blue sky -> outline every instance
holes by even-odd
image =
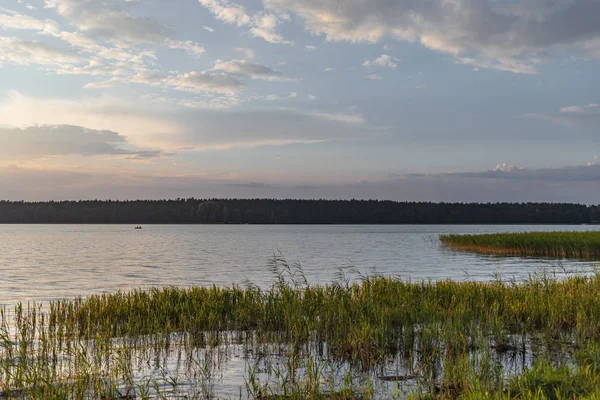
[[[570,201],[595,203],[600,193],[599,131],[600,123],[600,0],[397,0],[263,0],[239,2],[224,0],[0,0],[0,198],[21,199],[220,197],[385,198],[400,200],[456,201]]]

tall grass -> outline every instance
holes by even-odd
[[[572,258],[588,260],[600,260],[600,231],[589,231],[587,232],[539,232],[517,233],[476,234],[462,235],[455,234],[441,235],[439,239],[443,245],[453,249],[488,254],[530,256],[560,258]]]
[[[600,274],[559,279],[542,273],[521,284],[498,281],[488,283],[443,281],[433,282],[410,282],[388,277],[365,277],[354,283],[347,281],[314,287],[302,279],[289,282],[281,277],[270,289],[251,287],[168,288],[90,296],[84,299],[53,301],[45,310],[38,305],[18,306],[12,311],[2,310],[0,332],[0,390],[6,397],[37,398],[171,398],[220,398],[213,388],[221,365],[230,361],[235,353],[243,354],[246,365],[237,397],[264,399],[335,399],[408,397],[477,398],[487,392],[487,398],[561,398],[600,393]]]

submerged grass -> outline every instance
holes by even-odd
[[[85,299],[53,301],[46,310],[34,305],[16,307],[14,313],[3,312],[0,333],[0,392],[11,398],[75,399],[162,398],[230,398],[213,390],[220,365],[231,360],[231,352],[243,353],[246,365],[236,398],[293,399],[445,398],[556,399],[600,396],[600,273],[589,276],[573,276],[563,280],[542,273],[522,283],[496,281],[489,283],[444,281],[415,283],[387,277],[366,277],[354,283],[347,281],[319,286],[287,281],[282,277],[268,290],[252,287],[169,288],[90,296]]]
[[[600,260],[600,231],[589,231],[585,232],[538,232],[516,233],[476,234],[463,235],[455,234],[441,235],[439,238],[442,244],[453,249],[487,254],[510,255],[532,256],[558,258],[572,258],[588,260]]]

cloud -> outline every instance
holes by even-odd
[[[374,60],[369,60],[365,61],[362,65],[366,67],[379,67],[383,68],[396,69],[399,61],[397,58],[392,57],[387,54],[383,54]]]
[[[291,42],[285,39],[281,34],[277,33],[277,29],[282,21],[282,16],[264,12],[258,12],[250,15],[244,7],[238,4],[228,0],[199,0],[200,4],[209,10],[217,20],[240,27],[244,27],[248,28],[251,35],[262,39],[270,43],[291,44]]]
[[[239,26],[247,26],[251,24],[251,19],[244,7],[232,2],[215,0],[199,0],[200,4],[208,9],[213,14],[215,18],[221,21]]]
[[[263,14],[256,14],[253,18],[252,28],[250,30],[251,34],[256,37],[261,38],[270,43],[287,44],[293,43],[287,40],[280,34],[276,32],[278,25],[282,22],[278,16],[271,14],[261,13]]]
[[[4,168],[0,167],[0,185],[3,190],[3,198],[17,200],[80,199],[109,199],[172,198],[197,196],[231,198],[242,198],[373,199],[405,201],[486,202],[570,202],[596,204],[600,191],[600,185],[592,183],[600,182],[600,167],[573,167],[565,172],[559,168],[547,170],[545,179],[504,179],[493,176],[474,174],[401,174],[388,179],[347,183],[302,183],[290,181],[286,183],[248,178],[244,179],[240,174],[234,173],[221,178],[208,176],[201,173],[148,175],[125,173],[120,174],[28,169],[10,166]],[[582,168],[590,172],[587,180],[568,180],[568,176],[576,177]],[[564,177],[558,179],[552,178],[553,173],[564,173]]]
[[[258,79],[274,81],[290,81],[291,79],[283,75],[282,73],[264,65],[259,64],[244,60],[233,60],[225,62],[226,61],[217,60],[214,69],[218,71],[223,71],[231,74],[244,76],[253,79]]]
[[[376,133],[367,125],[361,115],[328,112],[315,110],[309,111],[291,108],[256,110],[247,111],[225,110],[217,112],[205,112],[198,110],[192,113],[188,112],[178,113],[177,119],[185,124],[185,128],[179,137],[180,146],[193,147],[199,150],[204,149],[223,149],[253,147],[271,145],[284,145],[296,143],[314,143],[331,141],[335,140],[364,139],[375,137]]]
[[[205,51],[204,47],[190,40],[184,41],[170,39],[166,39],[165,42],[166,46],[171,49],[180,49],[185,51],[192,56],[198,57],[198,56],[202,55]]]
[[[380,80],[382,79],[381,75],[377,72],[371,72],[373,73],[369,73],[365,74],[365,77],[369,79],[376,80]]]
[[[15,37],[0,37],[0,63],[19,65],[43,65],[45,71],[58,74],[79,75],[99,75],[124,76],[147,71],[147,61],[156,59],[154,53],[146,51],[132,53],[118,48],[108,48],[97,44],[87,37],[77,32],[57,32],[52,35],[65,41],[61,47],[42,41],[25,40]]]
[[[185,73],[165,74],[150,72],[143,72],[132,75],[119,76],[118,70],[111,74],[116,76],[107,81],[91,83],[85,86],[90,89],[97,88],[111,87],[118,83],[126,83],[143,84],[180,91],[199,93],[204,92],[216,92],[234,94],[245,88],[245,84],[240,79],[247,78],[274,81],[293,81],[293,79],[285,76],[280,72],[263,65],[243,60],[234,60],[226,62],[217,59],[214,69],[203,71],[193,71]],[[109,69],[103,73],[100,65],[94,65],[72,70],[67,73],[110,74],[114,72]]]
[[[228,73],[217,70],[211,70],[209,71],[196,71],[166,75],[158,73],[140,73],[129,76],[116,76],[104,81],[87,84],[85,88],[92,89],[111,87],[118,83],[140,84],[174,90],[184,92],[198,93],[209,92],[224,93],[232,95],[242,90],[245,86],[240,80]]]
[[[470,64],[482,68],[493,68],[518,73],[535,73],[537,65],[547,60],[553,50],[558,52],[564,49],[573,49],[597,56],[600,27],[596,18],[600,13],[600,2],[593,0],[570,0],[554,2],[539,0],[517,0],[510,2],[497,2],[489,0],[445,0],[417,1],[359,0],[341,3],[336,0],[263,0],[267,9],[276,13],[295,13],[302,21],[306,30],[313,34],[325,35],[328,40],[375,43],[389,37],[402,41],[417,42],[430,49],[451,55],[460,63]]]
[[[0,120],[3,125],[18,127],[22,129],[36,125],[63,125],[84,126],[90,130],[118,132],[128,138],[129,143],[140,148],[174,148],[166,143],[152,142],[151,138],[154,133],[159,133],[166,136],[170,135],[174,136],[178,134],[181,128],[177,122],[159,115],[164,106],[156,107],[146,103],[142,106],[140,102],[108,96],[104,96],[96,98],[83,97],[70,100],[61,99],[29,97],[14,91],[0,98]]]
[[[272,94],[264,96],[252,96],[251,99],[254,100],[278,101],[282,100],[286,100],[295,99],[299,96],[297,92],[290,92],[289,94],[285,95],[286,96]]]
[[[244,86],[240,81],[228,74],[218,72],[193,72],[166,77],[161,79],[162,85],[176,90],[194,92],[208,91],[234,93],[240,90]],[[154,78],[150,77],[149,82],[143,82],[152,84]]]
[[[157,104],[163,104],[169,106],[177,105],[188,108],[194,108],[212,110],[219,110],[228,109],[238,105],[241,103],[240,96],[234,95],[227,93],[220,93],[202,93],[191,98],[175,98],[154,93],[142,96],[142,100],[147,100]],[[255,96],[250,98],[256,100]]]
[[[593,103],[586,105],[570,106],[561,108],[558,112],[554,112],[537,114],[526,114],[529,117],[547,120],[570,127],[597,128],[600,124],[600,104]]]
[[[44,21],[28,16],[4,8],[0,8],[0,28],[4,29],[21,30],[29,30],[46,32],[54,30],[57,26],[56,22],[48,19]]]
[[[97,1],[69,0],[57,0],[50,2],[46,2],[46,8],[55,9],[58,14],[68,20],[81,32],[94,39],[88,39],[88,43],[92,41],[97,44],[99,38],[104,38],[118,44],[117,48],[143,45],[149,45],[173,49],[181,49],[193,56],[198,56],[204,53],[204,48],[196,42],[177,40],[173,31],[154,19],[143,17],[135,17],[122,7],[118,0]],[[60,37],[67,36],[71,32],[61,32],[60,26],[54,21],[48,19],[44,21],[20,14],[10,10],[0,8],[0,27],[7,29],[36,30],[49,35]],[[79,33],[81,39],[83,34]]]
[[[54,66],[62,66],[65,64],[78,63],[80,59],[77,53],[68,49],[57,48],[41,42],[33,41],[24,41],[15,37],[0,37],[0,65],[3,63],[9,63],[19,65],[33,65],[31,64]]]
[[[495,168],[484,172],[470,172],[447,174],[451,176],[474,177],[478,178],[526,181],[563,182],[600,182],[600,166],[590,163],[589,165],[583,166],[571,166],[556,168],[529,169],[516,167],[511,165],[502,164]]]
[[[88,129],[80,126],[64,125],[42,125],[19,128],[0,127],[0,156],[3,161],[18,160],[29,160],[43,157],[75,155],[88,156],[104,155],[121,156],[129,158],[139,158],[143,159],[159,157],[166,153],[155,150],[138,151],[125,149],[120,146],[127,144],[126,138],[113,131]]]
[[[238,52],[244,53],[245,57],[250,60],[254,58],[255,56],[255,51],[249,48],[236,48],[235,50]]]
[[[68,19],[79,30],[74,32],[64,30],[59,24],[52,20],[47,19],[43,21],[5,9],[0,8],[0,28],[37,31],[40,41],[29,41],[14,37],[0,37],[0,62],[21,65],[44,65],[46,71],[66,75],[103,75],[120,78],[102,82],[89,82],[85,88],[103,88],[115,86],[117,82],[124,82],[136,75],[149,73],[158,67],[158,59],[155,50],[161,48],[185,50],[193,58],[199,58],[205,51],[202,46],[192,41],[176,40],[172,31],[151,19],[134,17],[121,7],[121,3],[114,0],[99,2],[75,0],[55,0],[53,8],[62,16]],[[63,42],[56,45],[55,38],[59,39]]]
[[[505,162],[501,164],[497,164],[497,166],[491,171],[496,172],[500,171],[503,172],[513,172],[513,171],[521,169],[520,167],[514,165],[508,164]]]
[[[122,7],[119,1],[115,0],[99,1],[65,0],[55,0],[57,13],[71,22],[80,30],[88,33],[93,36],[107,37],[119,41],[126,41],[136,43],[161,43],[172,37],[173,32],[155,20],[147,17],[141,18],[133,16]]]
[[[339,140],[361,140],[378,137],[379,133],[367,123],[362,115],[357,113],[343,113],[321,110],[304,110],[292,108],[211,110],[142,99],[131,100],[105,97],[95,99],[83,98],[72,100],[40,99],[14,93],[0,102],[0,120],[4,124],[25,128],[34,125],[67,125],[84,126],[92,130],[118,132],[127,138],[130,145],[143,149],[159,149],[169,153],[185,146],[199,150],[239,148],[297,143],[312,143]]]
[[[337,113],[318,111],[307,111],[295,110],[295,112],[301,114],[316,118],[348,124],[357,126],[365,123],[364,117],[360,114],[356,113]]]

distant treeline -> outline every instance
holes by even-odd
[[[284,200],[262,199],[190,199],[169,200],[105,201],[19,202],[0,201],[0,223],[68,223],[195,224],[203,223],[262,224],[506,224],[521,223],[570,224],[593,223],[600,221],[600,206],[558,203],[448,203],[347,200]]]

